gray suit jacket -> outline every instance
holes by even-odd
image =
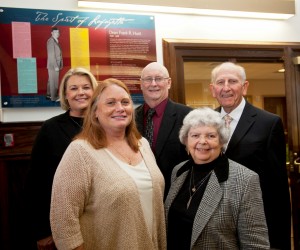
[[[233,161],[229,160],[229,167],[220,168],[213,171],[208,183],[194,220],[193,229],[191,239],[191,249],[250,249],[269,249],[268,232],[264,212],[261,192],[258,175],[241,165]],[[171,181],[171,187],[165,203],[166,215],[168,219],[168,212],[173,201],[188,175],[188,170],[177,177],[178,170],[186,163],[182,162],[174,168]]]
[[[179,131],[182,125],[183,120],[186,115],[192,110],[190,107],[168,100],[162,120],[158,135],[154,154],[158,165],[164,176],[165,180],[165,195],[169,188],[172,170],[176,165],[185,160],[188,159],[188,156],[184,146],[179,140]],[[141,105],[135,109],[135,118],[138,130],[143,136],[143,126],[144,118],[143,109],[145,108]]]
[[[55,68],[62,69],[63,67],[63,61],[61,48],[60,46],[53,37],[50,37],[47,42],[47,68],[51,70],[55,70]]]

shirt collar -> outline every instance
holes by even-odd
[[[168,100],[168,98],[167,98],[164,100],[159,104],[155,107],[154,108],[156,112],[156,115],[159,117],[161,117],[163,114],[165,110]],[[150,108],[148,104],[146,102],[144,105],[144,114],[145,116]]]
[[[239,121],[240,118],[244,108],[246,104],[246,102],[244,98],[242,98],[242,100],[240,104],[233,110],[229,113],[231,115],[229,116],[233,118],[233,120],[238,121]],[[222,118],[227,114],[224,110],[222,106],[221,111],[221,116]]]

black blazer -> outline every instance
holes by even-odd
[[[75,135],[79,133],[81,129],[80,124],[78,124],[71,119],[69,115],[69,110],[44,122],[35,140],[31,155],[31,165],[25,185],[25,206],[26,206],[30,228],[32,232],[34,240],[39,240],[51,235],[50,220],[49,220],[51,196],[53,178],[57,167],[66,149]]]
[[[170,185],[171,174],[174,167],[179,163],[189,158],[184,146],[180,143],[179,136],[179,131],[182,125],[183,120],[186,115],[192,110],[190,107],[168,100],[166,107],[159,130],[154,154],[156,158],[157,163],[165,179],[165,197],[169,189]],[[138,130],[143,136],[143,130],[144,120],[143,113],[144,105],[141,105],[135,109],[135,117]]]
[[[258,173],[260,181],[263,197],[265,213],[267,221],[271,247],[281,249],[290,249],[291,233],[291,211],[288,181],[286,166],[286,148],[284,131],[282,122],[279,116],[257,108],[247,102],[239,121],[227,147],[226,154],[228,158],[241,164]],[[219,107],[218,111],[222,110]]]

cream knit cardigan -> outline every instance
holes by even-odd
[[[140,151],[151,176],[153,185],[153,219],[152,238],[148,231],[139,197],[139,193],[135,182],[125,171],[120,168],[104,149],[95,150],[88,142],[81,140],[75,140],[69,145],[57,169],[53,182],[50,219],[52,232],[55,243],[58,249],[73,249],[83,244],[85,250],[110,249],[147,250],[166,249],[165,222],[163,202],[164,184],[164,179],[156,163],[154,156],[146,139],[142,138],[140,142]]]

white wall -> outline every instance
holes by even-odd
[[[162,38],[190,39],[228,40],[234,41],[255,41],[278,42],[300,42],[300,16],[299,14],[285,21],[244,19],[236,18],[228,18],[201,16],[173,15],[169,14],[155,14],[157,57],[159,62],[163,63],[162,46]],[[77,0],[53,0],[49,1],[33,0],[1,0],[1,6],[6,7],[40,9],[70,10],[85,11],[77,7]],[[20,109],[3,109],[1,120],[5,122],[14,121],[37,121],[44,120],[62,112],[60,109],[46,108],[37,108],[31,109],[24,108]],[[296,6],[296,13],[300,13],[300,0],[295,0]]]

